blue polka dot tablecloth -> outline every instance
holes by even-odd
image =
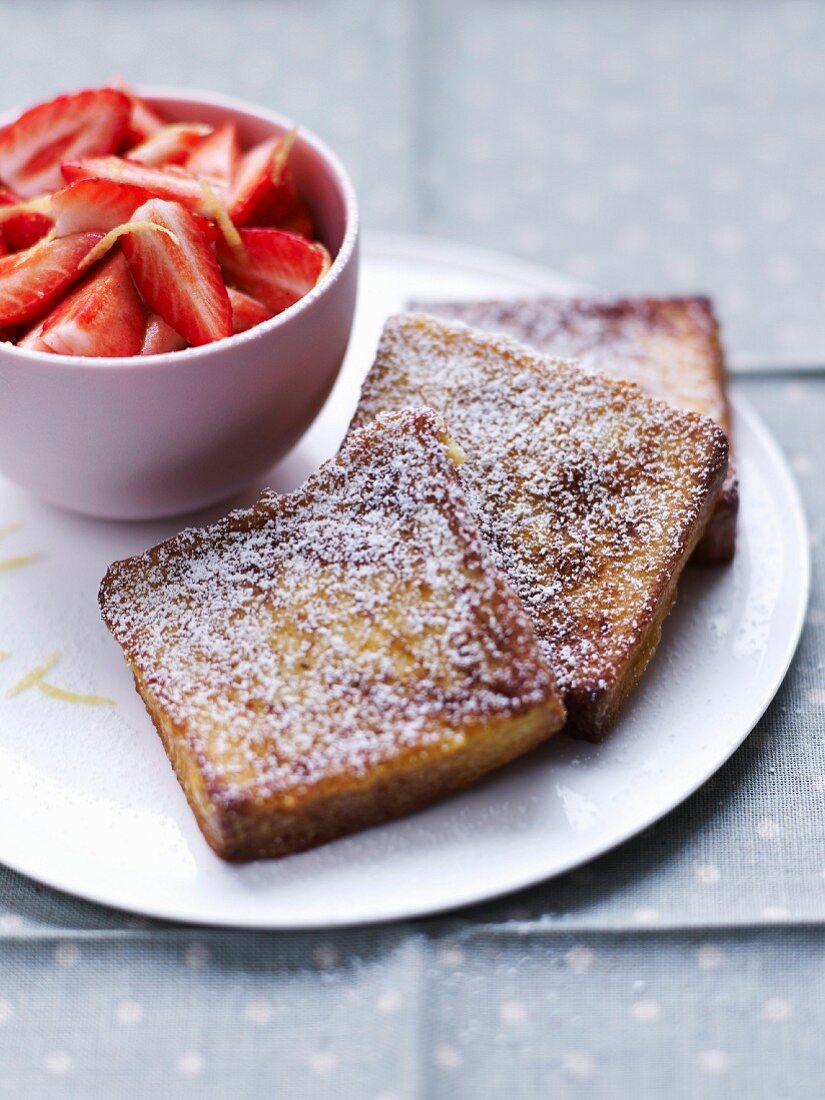
[[[825,280],[825,4],[774,0],[614,0],[383,0],[144,0],[140,6],[92,0],[0,0],[3,35],[0,101],[13,105],[120,73],[132,81],[210,87],[277,107],[320,132],[339,150],[357,178],[367,226],[461,239],[523,255],[608,290],[709,291],[717,301],[734,362],[744,370],[734,384],[758,409],[791,460],[807,506],[814,560],[812,600],[799,652],[775,703],[737,754],[696,795],[649,831],[585,868],[515,896],[436,920],[328,934],[250,934],[164,926],[85,904],[0,869],[0,1098],[302,1097],[368,1100],[474,1100],[486,1096],[786,1100],[822,1098],[825,1020],[825,481]]]

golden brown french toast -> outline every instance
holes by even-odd
[[[663,620],[675,597],[677,578],[706,525],[727,471],[726,435],[713,421],[648,398],[635,385],[593,374],[539,354],[511,340],[423,315],[402,315],[388,319],[352,424],[357,429],[382,411],[419,403],[433,407],[449,421],[451,434],[468,457],[459,474],[496,559],[523,600],[565,698],[572,731],[594,741],[603,736],[656,649]]]
[[[112,564],[102,582],[99,600],[104,620],[121,647],[204,835],[217,854],[232,861],[281,856],[417,809],[475,780],[543,741],[564,723],[564,710],[527,615],[488,552],[463,493],[441,419],[431,410],[415,409],[384,416],[352,435],[340,453],[290,496],[264,492],[255,506],[202,530],[188,530],[136,557]]]
[[[432,314],[461,321],[477,328],[505,333],[545,353],[575,360],[584,368],[637,383],[648,395],[715,420],[732,442],[726,371],[718,324],[710,300],[699,296],[662,298],[639,297],[615,299],[579,296],[464,302],[417,302],[413,308]],[[707,527],[694,552],[692,561],[707,564],[733,559],[739,497],[736,473],[731,459],[726,479]]]

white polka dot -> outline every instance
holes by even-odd
[[[762,915],[766,920],[783,920],[788,918],[789,912],[787,908],[783,906],[774,905],[770,905],[763,908]]]
[[[402,1002],[401,993],[396,989],[388,989],[381,992],[376,1001],[376,1008],[379,1013],[383,1015],[391,1015],[398,1011]]]
[[[724,254],[732,254],[740,251],[744,242],[744,235],[739,227],[731,224],[724,224],[712,229],[710,236],[711,242],[717,251]]]
[[[647,232],[643,226],[635,224],[628,224],[620,227],[616,235],[616,245],[619,250],[626,253],[637,253],[644,247],[648,240],[648,236]]]
[[[574,973],[581,974],[587,972],[591,967],[595,957],[592,949],[583,945],[576,945],[569,950],[565,955],[565,959],[568,966]]]
[[[331,943],[321,943],[313,950],[313,957],[316,968],[321,969],[329,969],[333,968],[338,964],[340,956],[337,946]]]
[[[730,1056],[725,1052],[718,1049],[707,1049],[699,1052],[697,1059],[697,1063],[700,1070],[704,1073],[712,1075],[721,1074],[727,1071],[730,1065]]]
[[[51,1074],[57,1076],[65,1076],[70,1073],[73,1067],[73,1060],[69,1054],[63,1051],[56,1051],[48,1054],[44,1060],[45,1069]]]
[[[788,284],[794,281],[798,275],[798,265],[795,259],[789,255],[779,254],[769,258],[765,266],[765,275],[772,281],[779,284]]]
[[[185,1076],[197,1076],[201,1074],[205,1067],[205,1060],[202,1054],[196,1051],[188,1051],[183,1053],[177,1058],[176,1067],[179,1073]]]
[[[766,1021],[775,1022],[782,1022],[790,1018],[792,1011],[791,1005],[789,1001],[783,998],[776,997],[766,1000],[762,1007],[762,1016]]]
[[[129,1025],[140,1023],[144,1016],[144,1009],[139,1003],[127,1000],[121,1002],[116,1006],[115,1013],[115,1017],[118,1023]]]
[[[807,699],[811,704],[819,706],[825,706],[825,689],[821,688],[808,689],[807,695]]]
[[[440,1044],[435,1047],[433,1054],[434,1061],[439,1069],[450,1072],[458,1070],[463,1066],[464,1060],[463,1056],[457,1048],[447,1044]]]
[[[583,1078],[592,1076],[595,1068],[595,1061],[591,1053],[583,1051],[570,1051],[564,1055],[563,1062],[564,1069],[570,1074],[574,1076]]]
[[[274,1014],[274,1010],[272,1004],[263,998],[249,1002],[245,1007],[244,1012],[244,1016],[247,1021],[253,1024],[262,1026],[271,1022]]]
[[[816,468],[811,458],[807,455],[800,454],[793,457],[792,462],[792,466],[796,474],[800,476],[807,476],[813,473]]]
[[[757,833],[762,839],[771,840],[777,839],[780,834],[780,829],[778,823],[771,819],[764,819],[757,823]]]
[[[699,866],[694,869],[694,877],[697,883],[701,885],[716,885],[720,880],[721,875],[717,866],[709,864]]]
[[[698,269],[698,265],[695,257],[685,254],[674,253],[666,256],[664,259],[664,266],[666,271],[669,276],[677,280],[686,282],[691,281],[697,276]]]
[[[69,968],[75,966],[78,962],[80,958],[80,948],[74,943],[65,942],[56,944],[54,951],[54,960],[60,967]]]
[[[640,907],[635,909],[633,914],[634,918],[638,923],[647,924],[653,923],[658,920],[659,914],[657,910],[651,907]]]
[[[527,1011],[526,1007],[521,1001],[503,1001],[499,1007],[499,1017],[502,1023],[509,1025],[516,1026],[523,1024],[527,1018]]]
[[[807,389],[799,383],[790,383],[783,388],[783,395],[786,401],[796,403],[803,401],[807,395]],[[822,302],[825,306],[825,297]]]
[[[204,944],[200,942],[195,942],[187,946],[184,953],[184,957],[186,965],[194,969],[199,969],[205,967],[211,958],[211,953],[208,947]]]
[[[653,1000],[641,1000],[635,1002],[631,1007],[631,1015],[633,1019],[639,1022],[646,1023],[656,1022],[661,1017],[661,1009],[659,1004]]]
[[[792,212],[792,205],[788,195],[781,193],[772,193],[764,197],[760,204],[760,211],[763,217],[770,222],[777,223],[787,220]]]
[[[437,954],[441,965],[451,969],[455,969],[459,967],[464,963],[465,957],[463,949],[459,944],[447,941],[443,943],[439,946]]]
[[[14,1014],[14,1009],[12,1003],[7,1000],[0,1000],[0,1026],[6,1023],[11,1019]]]
[[[723,961],[723,953],[721,949],[718,945],[709,943],[699,945],[696,952],[697,962],[700,969],[705,970],[714,970],[719,968]]]
[[[339,1061],[338,1055],[332,1051],[322,1051],[318,1050],[310,1053],[307,1057],[307,1064],[312,1073],[318,1076],[327,1076],[333,1072],[337,1068]]]
[[[17,914],[5,914],[0,917],[0,931],[5,932],[11,932],[19,930],[23,925],[23,919]]]
[[[814,777],[813,782],[815,789],[820,792],[825,792],[825,774],[820,773]]]

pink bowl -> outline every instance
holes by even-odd
[[[249,331],[211,345],[152,357],[96,358],[51,355],[0,344],[0,472],[43,499],[70,510],[101,517],[131,519],[160,517],[191,511],[226,498],[261,476],[298,441],[321,409],[340,369],[352,327],[358,272],[358,213],[354,190],[346,172],[332,152],[312,134],[301,130],[291,155],[297,186],[314,214],[320,236],[334,257],[330,271],[317,287],[285,312]],[[292,127],[291,121],[276,114],[206,92],[151,89],[144,94],[166,117],[216,123],[234,118],[245,146]]]

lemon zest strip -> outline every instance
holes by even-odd
[[[6,698],[12,698],[19,695],[35,686],[38,686],[44,677],[55,665],[58,659],[58,653],[55,651],[48,657],[44,663],[34,668],[6,692]]]
[[[180,248],[180,241],[173,231],[167,227],[151,221],[129,221],[108,232],[84,257],[78,266],[78,271],[83,271],[104,256],[121,236],[148,230],[164,233]]]

